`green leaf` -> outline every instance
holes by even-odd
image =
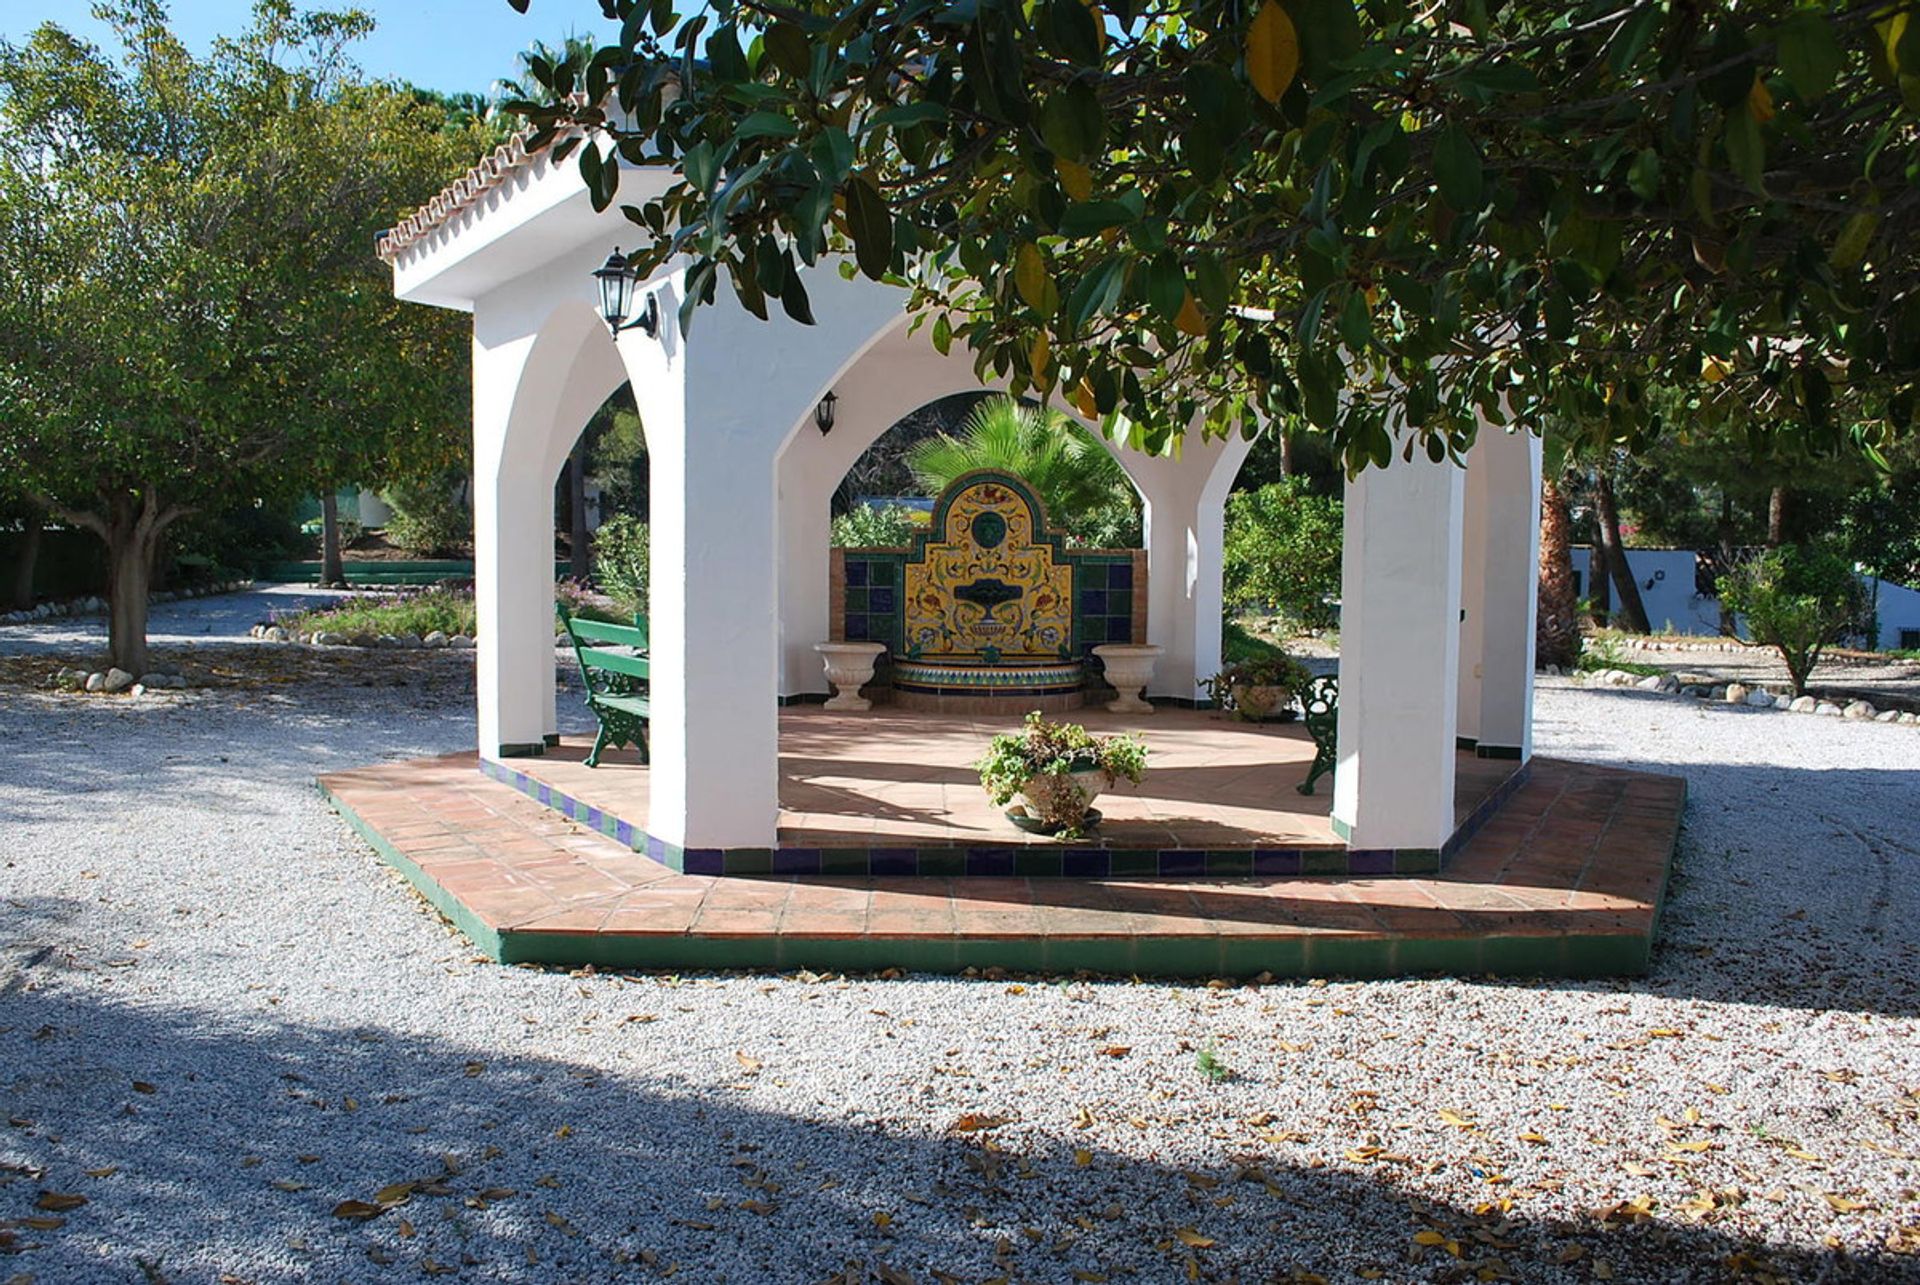
[[[1659,5],[1647,4],[1638,8],[1622,23],[1608,49],[1607,62],[1616,73],[1623,73],[1635,63],[1667,16]]]
[[[1014,264],[1014,283],[1020,296],[1030,307],[1050,313],[1049,300],[1057,307],[1058,296],[1053,287],[1043,253],[1033,242],[1024,242],[1016,252]]]
[[[1071,160],[1084,162],[1094,157],[1104,142],[1104,114],[1097,95],[1091,85],[1081,79],[1052,95],[1041,109],[1040,133],[1050,150]]]
[[[816,323],[811,311],[810,302],[799,272],[790,264],[781,293],[782,308],[790,318],[803,325],[812,325]]]
[[[1629,171],[1628,182],[1631,189],[1642,201],[1652,202],[1659,196],[1661,169],[1659,154],[1653,148],[1644,148],[1636,156]]]
[[[1808,101],[1818,100],[1830,89],[1845,63],[1845,57],[1833,33],[1830,20],[1813,11],[1802,10],[1788,16],[1779,26],[1777,40],[1780,65],[1798,94]]]
[[[1103,200],[1073,204],[1067,207],[1057,229],[1063,236],[1080,237],[1098,234],[1108,228],[1129,225],[1138,218],[1138,213],[1128,205],[1116,200]]]
[[[765,31],[764,43],[767,54],[777,68],[796,80],[805,81],[811,73],[812,52],[806,33],[796,24],[778,20]]]
[[[1360,51],[1363,39],[1358,17],[1353,0],[1291,0],[1288,7],[1301,42],[1301,59],[1310,80],[1316,83],[1324,81],[1342,61]]]
[[[718,163],[715,150],[709,142],[703,140],[686,150],[681,161],[681,170],[689,185],[695,190],[702,193],[711,192],[717,175]]]
[[[862,272],[871,279],[880,280],[890,268],[893,248],[893,230],[892,215],[884,198],[871,178],[863,173],[853,175],[846,185],[848,227],[855,244],[856,258]]]
[[[830,126],[816,137],[810,149],[810,157],[822,180],[831,185],[838,186],[850,172],[855,156],[854,143],[845,129]]]
[[[799,128],[791,119],[770,111],[756,111],[745,117],[735,131],[735,137],[741,141],[761,137],[790,138],[798,134]]]
[[[1153,312],[1170,323],[1178,318],[1187,293],[1185,274],[1178,260],[1170,255],[1162,254],[1150,261],[1146,270],[1147,300]]]
[[[1098,67],[1101,61],[1101,32],[1093,13],[1083,0],[1048,0],[1045,9],[1050,46],[1070,63],[1083,68]]]
[[[1733,168],[1756,193],[1764,193],[1765,147],[1758,122],[1743,108],[1729,113],[1725,119],[1724,137],[1723,141],[1728,158]]]
[[[1465,130],[1457,125],[1448,125],[1442,131],[1435,145],[1434,162],[1440,195],[1455,212],[1466,213],[1477,211],[1483,203],[1483,168],[1479,152]]]
[[[1343,308],[1338,327],[1341,339],[1349,351],[1357,355],[1369,347],[1373,338],[1370,312],[1363,294],[1359,289],[1349,291],[1346,303]]]
[[[941,122],[947,119],[948,113],[946,108],[935,102],[922,101],[891,107],[876,114],[872,121],[873,126],[903,129],[918,125]]]
[[[1837,269],[1849,269],[1857,266],[1863,261],[1879,224],[1879,214],[1868,211],[1862,211],[1851,216],[1844,225],[1830,252],[1829,264]]]

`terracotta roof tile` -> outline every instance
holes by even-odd
[[[537,150],[528,151],[527,143],[535,131],[528,129],[518,133],[393,228],[377,236],[375,254],[390,265],[404,252],[469,208],[514,175],[531,167],[559,140],[580,135],[580,129],[564,131]]]

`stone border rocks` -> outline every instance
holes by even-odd
[[[0,625],[37,623],[44,620],[105,614],[108,609],[107,600],[97,594],[58,602],[42,602],[31,608],[0,614]],[[249,578],[180,589],[156,592],[149,596],[150,605],[186,599],[207,597],[242,591],[254,587],[255,582]]]
[[[249,636],[261,641],[300,644],[324,647],[353,647],[373,649],[444,649],[467,650],[475,647],[475,639],[463,634],[449,635],[436,629],[423,636],[415,633],[400,635],[351,635],[325,630],[291,630],[277,624],[256,624],[249,631]]]
[[[1856,699],[1842,704],[1809,696],[1793,697],[1762,686],[1737,682],[1715,683],[1710,676],[1681,674],[1640,675],[1612,667],[1584,674],[1577,672],[1566,675],[1587,685],[1630,688],[1658,695],[1674,696],[1752,708],[1816,714],[1825,717],[1839,717],[1851,721],[1910,726],[1920,725],[1920,714],[1892,709],[1882,711],[1866,700]],[[1550,665],[1543,672],[1556,676],[1561,672]]]
[[[152,672],[137,677],[120,668],[111,667],[104,671],[92,671],[82,668],[63,668],[50,675],[48,685],[57,690],[98,694],[141,696],[150,691],[187,689],[190,685],[185,676],[177,673]]]

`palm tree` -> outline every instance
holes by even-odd
[[[963,474],[984,468],[1009,473],[1025,480],[1040,498],[1053,524],[1081,542],[1111,547],[1138,544],[1140,526],[1137,496],[1117,461],[1090,433],[1061,412],[1024,404],[1006,396],[980,401],[962,425],[959,437],[943,433],[919,443],[908,452],[907,464],[920,485],[935,496]]]
[[[1571,558],[1572,522],[1569,503],[1557,476],[1550,470],[1543,479],[1538,591],[1539,599],[1536,634],[1538,664],[1572,668],[1582,647],[1577,618],[1577,602]]]

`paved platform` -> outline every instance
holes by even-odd
[[[780,712],[777,845],[758,849],[680,849],[646,834],[651,774],[632,750],[608,751],[597,769],[584,766],[591,738],[568,738],[541,756],[481,762],[488,775],[685,873],[1106,877],[1437,872],[1451,849],[1354,850],[1337,837],[1329,820],[1333,783],[1324,777],[1313,796],[1297,792],[1315,754],[1312,740],[1299,725],[1247,724],[1213,711],[1162,709],[1149,716],[1117,715],[1093,708],[1074,715],[1096,733],[1139,732],[1150,746],[1149,771],[1140,785],[1121,782],[1097,800],[1105,819],[1088,836],[1069,842],[1021,833],[987,800],[974,766],[992,735],[1018,726],[1018,718],[888,710],[845,714],[805,705]],[[1513,785],[1517,763],[1461,753],[1456,759],[1456,845],[1487,817]]]
[[[653,968],[959,969],[970,966],[1171,976],[1375,976],[1435,972],[1597,976],[1643,972],[1649,960],[1686,793],[1683,779],[1536,758],[1525,779],[1436,875],[1384,877],[1114,878],[705,875],[681,873],[476,771],[476,756],[464,754],[376,766],[322,777],[319,786],[342,815],[485,953],[502,962]]]

